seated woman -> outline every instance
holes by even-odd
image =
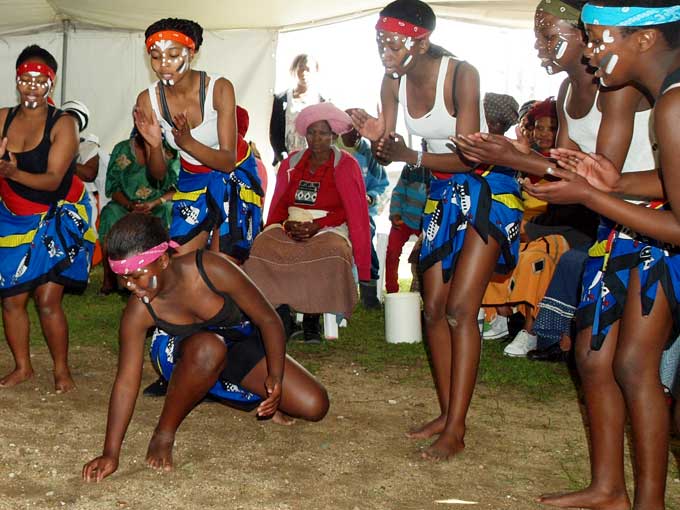
[[[164,178],[160,181],[151,178],[147,170],[143,138],[135,128],[131,133],[130,138],[115,145],[110,158],[106,178],[106,196],[112,199],[101,211],[99,230],[99,238],[102,249],[104,274],[102,286],[100,290],[101,294],[108,294],[117,288],[115,276],[108,265],[105,241],[107,235],[115,223],[130,212],[136,212],[153,215],[161,219],[165,227],[169,227],[172,213],[171,201],[179,171],[179,160],[176,152],[166,148],[165,153],[167,168]]]
[[[294,153],[281,164],[266,228],[254,241],[250,255],[243,268],[273,305],[289,305],[296,310],[306,314],[303,324],[305,341],[319,343],[319,314],[331,311],[350,316],[357,301],[357,292],[352,266],[356,265],[360,281],[370,281],[370,242],[368,209],[364,181],[357,161],[334,145],[334,138],[351,128],[351,119],[346,113],[329,103],[321,103],[303,109],[296,119],[296,130],[307,139],[308,149]]]
[[[121,318],[119,365],[111,396],[103,454],[85,465],[82,474],[86,481],[99,481],[117,470],[121,445],[134,408],[141,381],[146,332],[151,326],[157,326],[175,336],[175,368],[169,384],[166,400],[147,452],[147,463],[154,468],[168,470],[172,468],[172,450],[177,429],[187,415],[221,377],[264,398],[256,410],[259,417],[270,417],[279,410],[288,415],[314,421],[322,420],[330,406],[326,391],[306,370],[285,354],[285,339],[281,321],[272,307],[248,277],[222,254],[201,250],[170,258],[174,246],[160,220],[150,215],[134,213],[124,217],[111,229],[107,241],[111,267],[132,293]],[[252,320],[254,327],[248,336],[233,332]]]

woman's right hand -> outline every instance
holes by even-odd
[[[352,111],[351,116],[352,121],[355,128],[360,134],[362,136],[375,143],[383,137],[385,130],[385,120],[379,107],[378,110],[378,118],[373,117],[364,110],[357,108]]]
[[[476,133],[466,136],[460,135],[449,138],[455,145],[458,152],[462,154],[466,159],[476,163],[486,163],[503,165],[512,167],[511,160],[512,155],[520,152],[515,144],[505,136],[486,133]]]
[[[135,125],[147,144],[153,148],[159,147],[162,142],[162,134],[160,125],[156,116],[152,114],[150,118],[146,116],[142,110],[138,107],[134,107],[133,114]]]
[[[599,190],[607,193],[614,192],[621,176],[619,171],[613,163],[604,156],[596,153],[587,154],[583,152],[574,150],[558,148],[551,150],[551,155],[558,163],[562,168],[575,173],[586,179],[590,185]]]
[[[96,458],[87,463],[83,468],[82,475],[84,481],[89,482],[99,482],[117,470],[118,464],[118,459],[110,456],[103,455]]]
[[[284,229],[288,236],[297,241],[305,241],[314,236],[320,229],[319,225],[313,222],[307,221],[303,222],[295,221],[286,221],[284,224]]]

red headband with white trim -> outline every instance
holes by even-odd
[[[379,30],[396,33],[416,39],[421,39],[429,35],[431,31],[403,20],[391,17],[381,16],[379,18],[375,28]]]
[[[35,62],[26,62],[21,64],[17,67],[16,72],[17,77],[30,72],[37,72],[41,74],[45,75],[53,81],[55,80],[56,74],[54,70],[49,66],[47,64]]]

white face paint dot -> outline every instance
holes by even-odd
[[[605,44],[601,44],[599,47],[599,50],[604,51],[606,48]]]

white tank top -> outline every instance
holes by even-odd
[[[649,170],[657,168],[657,154],[653,149],[654,144],[652,133],[651,119],[652,109],[635,113],[633,133],[628,152],[621,173]]]
[[[451,116],[446,109],[444,85],[449,62],[452,58],[448,56],[442,56],[437,80],[434,104],[430,112],[419,118],[414,118],[409,115],[406,90],[407,76],[402,76],[399,87],[399,101],[403,108],[405,124],[410,134],[418,136],[426,140],[428,151],[434,153],[448,153],[452,151],[445,145],[450,143],[448,137],[456,134],[456,117]],[[482,104],[480,98],[480,131],[487,131],[486,123],[484,117]]]
[[[632,137],[627,155],[622,169],[622,173],[656,168],[655,157],[651,135],[650,126],[651,109],[635,113]],[[566,106],[571,92],[571,84],[569,84],[563,109],[567,123],[569,138],[579,145],[581,151],[588,153],[596,152],[597,136],[602,117],[602,113],[598,110],[597,105],[599,94],[599,88],[596,94],[591,109],[583,118],[575,119],[568,114]]]
[[[565,117],[567,121],[567,127],[570,139],[576,143],[582,152],[591,153],[596,152],[597,135],[602,118],[602,113],[598,110],[597,105],[599,94],[599,87],[596,93],[591,109],[584,117],[577,119],[571,117],[567,111],[567,106],[571,93],[571,83],[569,83],[563,107]]]
[[[220,149],[217,128],[217,112],[213,106],[213,95],[215,82],[222,76],[210,74],[208,88],[205,99],[203,122],[197,126],[191,129],[192,137],[204,145],[214,149]],[[183,151],[175,144],[174,137],[172,133],[172,127],[163,117],[158,101],[156,89],[158,82],[148,88],[152,108],[159,122],[166,141],[171,147],[178,151],[183,159],[192,164],[197,165],[202,165],[204,164],[194,158],[189,154]]]

